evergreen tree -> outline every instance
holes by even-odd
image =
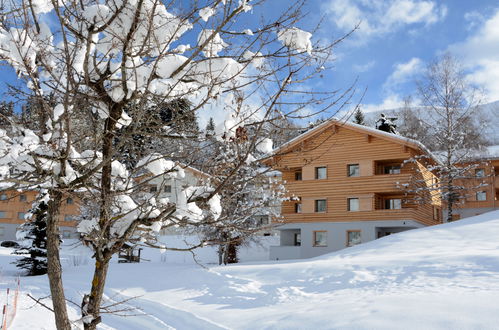
[[[360,108],[361,107],[357,107],[357,108],[354,115],[354,123],[357,124],[362,125],[366,125],[365,120],[364,114]]]
[[[205,133],[207,136],[211,136],[215,135],[215,125],[214,121],[212,117],[210,117],[207,125],[205,129]]]
[[[22,252],[29,251],[29,255],[16,261],[15,263],[17,267],[27,270],[27,275],[31,276],[47,274],[47,256],[46,243],[47,239],[46,232],[47,205],[45,202],[41,202],[36,208],[33,213],[34,220],[23,224],[21,227],[20,237],[22,235],[24,240],[29,241],[28,246],[24,246],[15,251],[16,254],[21,254]]]

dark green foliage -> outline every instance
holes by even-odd
[[[207,125],[205,129],[205,133],[207,136],[211,136],[215,135],[215,125],[214,121],[212,117],[210,117]]]
[[[22,230],[24,233],[24,239],[30,242],[28,246],[24,246],[18,249],[13,253],[18,254],[23,254],[28,252],[29,256],[24,257],[16,261],[15,263],[17,267],[27,270],[27,275],[31,276],[47,274],[47,272],[46,227],[47,210],[48,208],[46,203],[41,202],[35,210],[33,214],[34,220],[26,223],[21,226]]]
[[[366,125],[365,122],[365,118],[363,113],[361,109],[358,107],[355,112],[354,117],[354,123],[357,124],[362,125]]]

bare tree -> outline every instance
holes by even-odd
[[[446,219],[451,222],[453,209],[457,203],[465,198],[470,188],[465,179],[474,175],[473,170],[478,164],[473,159],[477,151],[484,145],[477,122],[474,117],[481,102],[481,95],[475,86],[469,83],[461,66],[451,54],[445,54],[444,56],[429,64],[421,80],[417,82],[419,96],[424,107],[420,109],[418,115],[406,113],[407,117],[403,119],[414,126],[410,133],[430,144],[436,157],[441,162],[431,164],[431,168],[440,180],[425,185],[432,191],[438,191],[446,206]],[[416,183],[409,189],[424,201],[424,195],[433,199],[434,193],[429,194]]]
[[[22,189],[46,189],[48,198],[47,232],[48,274],[57,329],[71,329],[67,313],[59,254],[58,220],[63,196],[75,194],[86,200],[93,200],[96,212],[86,212],[79,226],[84,242],[94,251],[95,267],[90,291],[83,300],[82,309],[84,329],[95,329],[101,321],[101,306],[110,259],[128,242],[144,241],[151,246],[159,246],[155,233],[168,226],[197,227],[212,223],[220,216],[219,194],[232,180],[251,155],[238,158],[225,178],[210,185],[186,187],[177,203],[145,194],[147,185],[158,177],[180,175],[197,151],[184,147],[194,136],[188,136],[177,129],[183,116],[201,113],[211,107],[221,108],[223,114],[215,119],[216,139],[229,142],[242,127],[251,127],[256,133],[247,140],[248,150],[252,150],[265,139],[264,125],[277,117],[273,114],[278,109],[286,116],[297,118],[311,104],[317,105],[314,114],[330,111],[349,97],[349,92],[304,91],[298,85],[320,74],[330,59],[332,49],[342,38],[328,44],[312,43],[312,34],[296,27],[302,18],[301,10],[303,2],[293,2],[279,15],[261,19],[260,24],[249,24],[247,18],[262,2],[212,0],[205,3],[151,0],[119,1],[70,0],[62,2],[55,0],[13,1],[3,7],[0,34],[0,58],[15,69],[21,79],[31,91],[31,96],[42,114],[39,127],[30,129],[16,122],[10,135],[2,134],[2,179],[4,186]],[[152,130],[146,125],[131,125],[157,116],[163,105],[185,100],[190,104],[182,116],[172,116],[167,123]],[[168,152],[144,154],[137,160],[136,145],[149,136],[170,146]],[[128,160],[120,153],[125,147],[132,151]],[[175,160],[185,160],[182,165]]]

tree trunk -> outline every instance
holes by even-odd
[[[87,315],[91,316],[92,320],[88,323],[84,323],[84,330],[95,330],[97,326],[101,321],[100,308],[104,291],[105,283],[109,266],[110,258],[105,257],[103,258],[96,257],[95,267],[94,272],[94,276],[92,281],[92,285],[89,297],[89,301],[87,309]]]
[[[220,243],[218,250],[219,265],[222,265],[224,258],[224,246],[221,244]]]
[[[227,263],[238,263],[237,251],[238,247],[238,242],[229,242],[227,248]]]
[[[71,326],[68,317],[62,277],[62,270],[60,262],[59,249],[60,242],[58,222],[59,215],[62,198],[62,192],[54,190],[49,192],[50,196],[50,200],[48,204],[47,225],[47,270],[53,306],[55,318],[56,326],[58,330],[70,330]]]

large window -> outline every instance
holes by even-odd
[[[359,164],[349,164],[347,167],[347,173],[348,177],[356,177],[360,176],[360,169]]]
[[[361,231],[359,230],[348,230],[347,233],[347,246],[350,247],[361,243]]]
[[[26,213],[24,212],[18,212],[18,219],[23,220],[25,220]]]
[[[74,219],[75,218],[71,215],[66,215],[68,214],[64,215],[64,221],[73,221]]]
[[[487,200],[487,196],[486,191],[478,191],[480,192],[476,192],[476,200],[479,201],[485,201]]]
[[[315,179],[326,179],[327,177],[327,168],[325,167],[316,167],[315,170]]]
[[[0,218],[7,218],[6,213],[6,211],[0,211]]]
[[[2,201],[6,201],[8,198],[7,194],[3,193],[1,194],[0,195],[0,200]]]
[[[485,172],[483,168],[479,168],[475,169],[475,176],[478,177],[483,177],[485,176]]]
[[[317,247],[323,247],[327,246],[327,231],[315,231],[313,232],[314,236],[314,246]]]
[[[399,165],[387,165],[385,166],[384,167],[384,174],[400,174],[401,172],[401,166]]]
[[[326,212],[326,200],[324,199],[318,199],[320,200],[315,200],[315,212]]]
[[[348,211],[359,211],[359,199],[357,198],[348,198]]]
[[[296,182],[297,181],[301,181],[302,179],[302,171],[300,170],[296,170],[294,174]]]
[[[401,209],[402,207],[402,200],[400,199],[395,198],[393,199],[385,199],[385,209]]]

